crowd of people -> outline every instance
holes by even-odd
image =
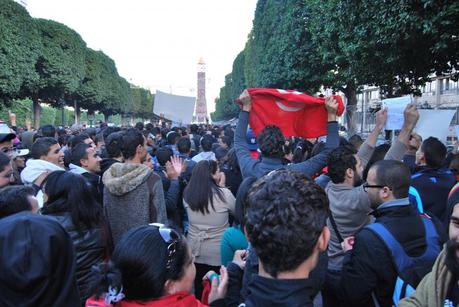
[[[104,122],[88,129],[76,124],[69,128],[46,125],[35,131],[16,127],[15,122],[0,124],[0,306],[308,306],[459,306],[459,154],[434,137],[423,139],[413,131],[420,116],[415,105],[409,104],[404,111],[403,127],[392,140],[378,145],[378,136],[383,132],[387,119],[387,109],[376,112],[374,129],[365,139],[357,135],[346,138],[340,136],[336,115],[338,104],[333,98],[326,98],[327,126],[326,140],[285,137],[279,127],[269,124],[256,138],[248,126],[252,99],[245,91],[240,97],[241,109],[236,127],[192,124],[186,127],[174,127],[169,124],[138,123],[133,127],[109,127]]]

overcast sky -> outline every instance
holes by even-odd
[[[51,19],[65,24],[80,34],[90,48],[102,51],[114,59],[120,75],[132,83],[151,89],[154,94],[156,89],[181,95],[196,96],[196,88],[197,62],[201,56],[207,64],[207,102],[209,111],[214,111],[214,99],[218,96],[219,90],[224,84],[224,76],[231,72],[233,60],[244,47],[251,28],[256,4],[256,0],[187,0],[65,0],[27,0],[27,9],[33,17]]]

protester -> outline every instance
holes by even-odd
[[[32,146],[31,153],[32,160],[31,158],[26,162],[26,166],[21,173],[21,179],[24,184],[32,186],[36,192],[37,199],[39,203],[40,209],[43,205],[43,195],[41,190],[43,181],[50,172],[64,169],[64,155],[60,150],[60,146],[54,138],[47,137],[43,137],[37,139]]]
[[[214,138],[210,135],[205,135],[201,138],[200,143],[202,150],[203,151],[193,157],[192,160],[196,162],[197,163],[203,160],[212,160],[216,161],[217,160],[215,155],[212,151],[212,145],[214,142]]]
[[[230,189],[234,196],[236,196],[237,192],[242,181],[242,177],[241,172],[237,158],[236,152],[234,148],[231,148],[225,157],[222,159],[220,167],[221,167],[221,171],[225,174],[225,182],[226,186]]]
[[[101,175],[103,175],[108,168],[113,164],[119,162],[123,162],[122,147],[122,138],[123,132],[113,132],[106,137],[105,151],[108,157],[102,159],[101,163]]]
[[[146,141],[143,135],[136,128],[132,128],[125,131],[122,136],[122,146],[121,148],[125,163],[115,163],[103,174],[104,192],[104,206],[107,218],[111,229],[111,233],[114,244],[116,245],[123,233],[136,226],[156,222],[167,223],[167,218],[166,209],[162,184],[160,177],[154,173],[154,171],[143,164],[146,160],[148,154],[146,150]]]
[[[100,164],[102,160],[98,154],[95,148],[88,145],[84,143],[80,143],[74,147],[71,151],[71,162],[69,165],[69,170],[73,173],[82,175],[90,186],[93,195],[99,204],[103,205],[103,184],[101,178],[98,174],[101,170]]]
[[[13,153],[13,141],[16,137],[16,135],[13,130],[10,129],[7,124],[4,123],[0,123],[0,152],[1,152],[7,155],[11,158]]]
[[[449,239],[436,261],[430,273],[424,277],[416,289],[415,293],[410,297],[400,302],[399,307],[409,307],[413,306],[420,307],[432,307],[455,306],[459,306],[459,213],[459,183],[451,191],[448,198],[448,217]]]
[[[328,252],[329,257],[327,279],[323,293],[323,297],[325,306],[339,306],[340,278],[344,252],[341,246],[344,237],[354,236],[357,232],[371,221],[369,214],[372,210],[369,198],[362,185],[362,173],[374,151],[374,147],[378,137],[385,125],[387,118],[387,110],[381,110],[376,115],[376,124],[374,129],[357,153],[352,146],[340,146],[331,152],[328,162],[328,175],[331,180],[325,188],[330,204],[330,217],[326,224],[332,230]],[[401,160],[406,150],[406,145],[410,135],[417,122],[419,115],[415,107],[411,105],[405,109],[403,127],[395,141],[385,156],[385,159]]]
[[[37,200],[34,195],[34,191],[31,187],[21,186],[8,186],[0,189],[0,219],[13,214],[23,211],[29,211],[35,213],[39,210]]]
[[[0,188],[3,187],[7,186],[14,183],[14,179],[12,166],[10,157],[6,154],[2,152],[0,152]]]
[[[59,222],[69,234],[73,242],[76,255],[76,276],[82,305],[91,294],[90,289],[91,270],[92,266],[108,258],[109,254],[110,245],[108,241],[108,231],[104,222],[102,208],[97,202],[91,190],[82,176],[70,172],[60,171],[55,171],[48,175],[43,189],[46,201],[41,211],[42,214],[50,217]]]
[[[143,306],[158,307],[162,306],[191,307],[202,307],[207,306],[199,302],[191,292],[196,271],[193,261],[193,256],[185,238],[173,230],[160,225],[153,225],[138,226],[124,234],[114,251],[110,265],[101,264],[95,273],[95,298],[87,301],[86,307],[111,306],[128,307]],[[224,306],[223,298],[225,297],[228,279],[226,269],[222,268],[219,283],[213,278],[209,298],[210,306]]]
[[[408,194],[410,182],[410,170],[403,162],[391,160],[383,160],[375,163],[369,170],[367,181],[363,188],[368,194],[373,211],[372,215],[376,217],[375,223],[365,227],[355,236],[355,242],[353,246],[349,242],[348,237],[342,244],[344,250],[347,251],[343,263],[341,282],[340,287],[343,292],[343,298],[348,306],[390,306],[401,298],[393,301],[393,295],[398,275],[411,286],[416,287],[420,280],[431,268],[440,251],[443,240],[442,225],[427,216],[420,216],[419,212],[409,203]],[[423,266],[417,266],[421,262]]]
[[[317,280],[311,278],[311,273],[318,263],[319,253],[326,250],[330,234],[326,225],[326,219],[328,215],[328,201],[324,191],[303,173],[286,170],[277,170],[259,179],[249,192],[246,219],[246,231],[250,242],[256,252],[260,262],[258,275],[255,275],[249,285],[248,295],[245,299],[244,306],[313,306],[313,299],[316,293],[315,289]],[[227,302],[239,302],[241,274],[244,264],[243,253],[237,253],[235,262],[228,266],[228,272],[230,279],[227,298]]]
[[[416,162],[416,153],[419,149],[422,143],[422,137],[418,134],[413,132],[410,137],[409,142],[408,149],[404,157],[403,158],[403,162],[409,166],[409,167],[413,174],[415,172],[417,167]]]
[[[28,212],[20,212],[0,219],[0,306],[19,306],[24,307],[47,306],[60,306],[77,307],[81,306],[75,275],[75,257],[71,239],[65,230],[55,221],[50,218]]]
[[[446,221],[446,203],[449,192],[456,182],[454,175],[450,170],[444,167],[445,160],[447,152],[446,146],[439,140],[433,137],[430,137],[423,141],[419,149],[416,153],[416,165],[421,168],[412,176],[410,195],[410,199],[420,212],[426,212],[433,215],[442,221]]]
[[[191,179],[184,191],[183,203],[187,213],[189,222],[189,226],[187,238],[191,248],[196,264],[197,272],[195,282],[195,294],[200,299],[202,278],[209,270],[217,271],[221,264],[220,249],[221,239],[226,228],[229,228],[228,213],[235,213],[235,199],[230,190],[225,187],[225,177],[220,171],[216,162],[211,160],[202,160],[194,167]]]
[[[23,149],[15,148],[13,153],[12,160],[12,166],[14,179],[14,183],[13,184],[17,185],[21,185],[23,184],[20,177],[20,174],[25,167],[25,162],[26,158],[29,154],[29,150],[27,149]]]
[[[251,99],[249,94],[244,92],[239,98],[243,103],[235,133],[234,145],[242,174],[243,178],[253,176],[258,178],[270,172],[270,171],[284,167],[281,160],[284,154],[283,147],[285,143],[285,138],[279,128],[272,125],[265,127],[257,138],[257,142],[261,151],[261,161],[257,161],[250,156],[248,147],[245,139],[247,130],[249,113],[251,110]],[[336,115],[338,104],[334,99],[327,99],[325,105],[327,109],[328,119],[328,128],[327,144],[324,150],[318,155],[302,163],[287,165],[285,168],[304,172],[311,177],[321,170],[326,164],[328,155],[332,150],[338,146],[338,126],[336,120]]]
[[[179,152],[179,157],[183,160],[186,165],[186,169],[184,173],[182,173],[182,177],[188,182],[190,180],[193,168],[197,163],[190,158],[191,153],[191,149],[192,143],[188,137],[182,137],[178,140],[177,144],[177,148]]]

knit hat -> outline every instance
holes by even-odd
[[[454,208],[458,203],[459,205],[459,183],[457,183],[451,190],[448,196],[447,207],[447,225],[449,225],[450,219]]]

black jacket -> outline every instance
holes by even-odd
[[[411,177],[411,186],[416,190],[420,197],[424,211],[431,215],[435,216],[443,222],[446,220],[446,207],[448,195],[453,186],[455,185],[456,181],[454,174],[448,169],[442,168],[430,168],[424,167]],[[417,205],[417,199],[411,189],[410,191],[410,199],[412,203]]]
[[[317,293],[314,279],[274,279],[262,277],[258,275],[254,275],[248,286],[248,294],[244,302],[241,306],[261,306],[265,307],[284,306],[292,307],[307,306],[313,306],[313,296]],[[238,266],[233,263],[228,266],[228,271],[230,278],[230,286],[235,276],[241,277],[242,273]],[[229,304],[227,300],[227,306],[238,306]]]
[[[346,253],[343,264],[341,284],[343,300],[350,306],[374,306],[371,293],[374,292],[380,306],[392,306],[392,296],[397,275],[396,269],[391,255],[384,242],[374,233],[370,229],[363,228],[356,236],[353,250]],[[406,201],[408,205],[378,209],[373,212],[376,218],[376,222],[382,223],[402,246],[409,256],[416,257],[423,254],[427,246],[425,238],[425,229],[418,211]],[[433,220],[440,238],[439,245],[445,241],[445,234],[441,223],[437,220]]]
[[[73,223],[69,213],[67,212],[56,212],[54,213],[48,213],[46,215],[60,223],[71,237],[75,249],[76,267],[76,277],[81,299],[83,303],[94,293],[89,293],[92,266],[98,264],[108,257],[108,249],[107,245],[108,233],[100,227],[89,229],[84,229],[79,233]]]
[[[183,228],[182,227],[182,220],[184,212],[182,201],[182,193],[183,191],[180,183],[180,179],[176,180],[171,180],[164,174],[165,168],[161,166],[159,170],[154,172],[161,178],[163,187],[168,221],[170,224],[170,226],[174,226],[179,229]]]

